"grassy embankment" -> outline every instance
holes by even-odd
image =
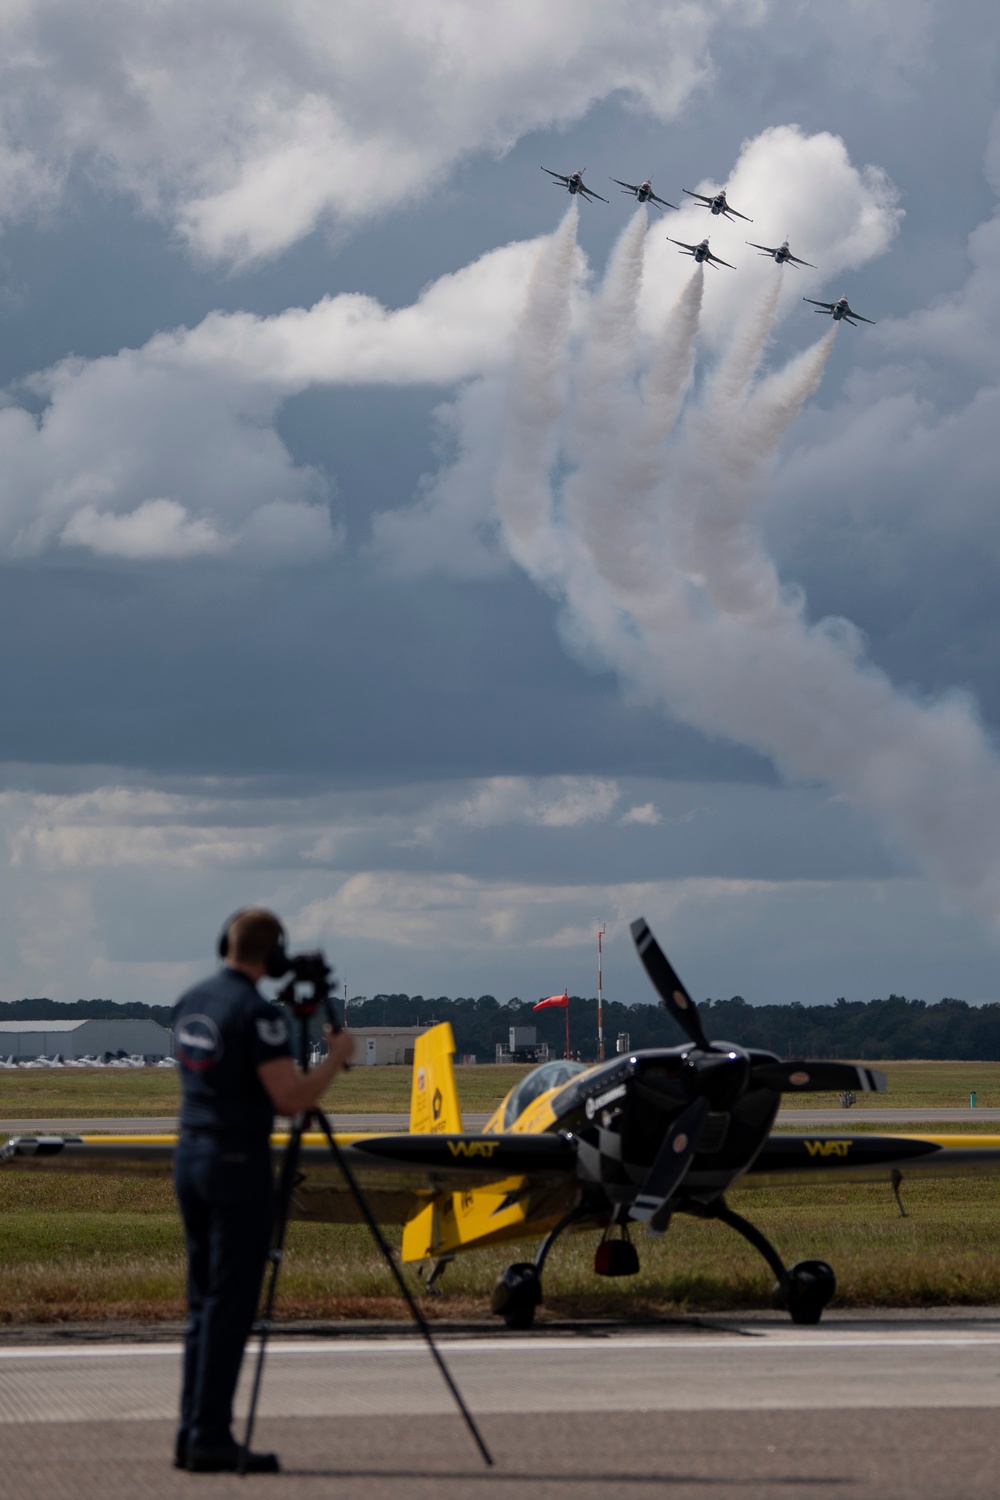
[[[85,1319],[106,1317],[177,1318],[183,1309],[182,1243],[168,1181],[30,1173],[11,1169],[0,1172],[0,1260],[6,1268],[0,1298],[0,1321]],[[886,1185],[734,1191],[730,1201],[772,1236],[788,1261],[816,1254],[831,1260],[838,1274],[841,1305],[1000,1304],[1000,1179],[908,1183],[903,1192],[910,1217],[901,1219]],[[618,1314],[767,1305],[771,1277],[751,1249],[725,1229],[679,1216],[662,1242],[636,1236],[644,1269],[630,1281],[602,1282],[592,1275],[593,1235],[567,1238],[548,1262],[547,1307],[550,1314]],[[395,1316],[402,1310],[364,1231],[356,1227],[292,1225],[281,1303],[283,1317]],[[177,1079],[166,1073],[42,1073],[0,1075],[0,1117],[170,1114],[176,1102]],[[974,1087],[982,1107],[1000,1106],[1000,1064],[890,1063],[891,1104],[909,1107],[961,1107]],[[443,1316],[484,1313],[497,1271],[523,1253],[515,1246],[465,1257],[450,1267],[428,1311]],[[406,1110],[408,1069],[358,1070],[334,1090],[337,1107],[346,1112]],[[511,1084],[516,1070],[464,1068],[459,1079],[463,1100],[470,1110],[488,1110]]]

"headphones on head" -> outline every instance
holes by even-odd
[[[287,973],[291,966],[285,946],[285,934],[279,923],[279,935],[264,959],[266,976],[278,980]],[[217,952],[220,959],[225,960],[229,953],[229,932],[234,922],[246,912],[248,908],[241,908],[228,918],[220,934],[217,945]]]

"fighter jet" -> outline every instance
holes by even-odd
[[[621,189],[634,195],[640,204],[649,202],[659,207],[677,209],[676,205],[671,204],[661,198],[654,192],[648,179],[637,185],[630,184],[617,179],[609,179],[619,185]]]
[[[541,169],[557,180],[557,185],[563,185],[571,195],[581,194],[586,198],[596,198],[606,203],[610,202],[586,186],[583,182],[583,170],[578,170],[568,175],[558,173],[543,167]]]
[[[875,320],[867,319],[850,308],[846,294],[835,302],[824,302],[804,297],[803,300],[812,303],[818,311],[831,316],[835,322],[844,320],[857,327],[854,318],[874,326]]]
[[[700,205],[708,208],[713,215],[721,215],[725,217],[736,217],[749,222],[754,222],[751,218],[734,209],[728,204],[725,189],[709,197],[683,188],[684,193],[698,200]]]
[[[787,238],[779,247],[767,247],[751,242],[744,242],[773,259],[779,266],[788,263],[799,266],[817,267],[795,256],[790,251]]]
[[[723,265],[735,270],[731,264],[714,255],[709,249],[709,241],[707,237],[696,245],[690,245],[676,240],[671,237],[667,237],[669,241],[681,247],[680,253],[691,254],[698,264]]]

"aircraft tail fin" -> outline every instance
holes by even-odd
[[[414,1050],[413,1078],[411,1092],[410,1131],[416,1133],[461,1133],[463,1126],[453,1064],[455,1041],[450,1023],[445,1022],[437,1025],[416,1039]]]

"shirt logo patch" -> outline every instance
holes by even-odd
[[[278,1046],[284,1043],[288,1037],[288,1026],[285,1018],[280,1016],[274,1019],[259,1018],[256,1022],[256,1028],[261,1041],[268,1046]]]
[[[195,1014],[183,1018],[176,1032],[175,1041],[176,1054],[182,1066],[191,1071],[203,1071],[215,1065],[223,1056],[224,1046],[218,1027],[211,1017],[201,1014]]]

